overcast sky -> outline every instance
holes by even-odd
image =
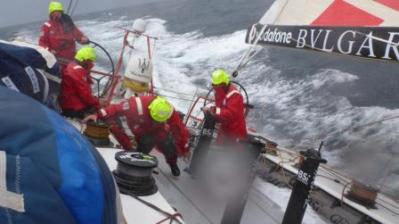
[[[8,26],[12,25],[21,24],[48,19],[48,4],[51,0],[1,0],[2,2],[0,9],[0,27]],[[78,0],[78,5],[75,14],[98,11],[130,5],[146,2],[149,2],[149,0]],[[66,9],[70,0],[58,0],[63,3]]]

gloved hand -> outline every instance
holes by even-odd
[[[216,106],[211,106],[210,109],[210,113],[213,115],[217,114],[216,113]]]
[[[87,37],[83,36],[80,41],[81,44],[89,44],[90,41]]]
[[[209,114],[214,115],[216,111],[216,107],[214,106],[210,106],[212,107],[204,107],[200,109],[205,113],[211,113]]]
[[[99,103],[100,107],[105,107],[109,105],[109,104],[108,100],[103,98],[99,98]]]
[[[93,114],[86,116],[82,121],[82,123],[86,123],[91,120],[95,122],[96,122],[98,118],[97,114]]]

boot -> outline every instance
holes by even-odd
[[[170,167],[172,175],[178,177],[176,176],[180,176],[180,170],[177,164],[176,163],[174,164],[170,164]]]

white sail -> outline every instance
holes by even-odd
[[[259,23],[263,24],[286,25],[319,25],[342,26],[398,26],[399,22],[399,1],[387,0],[276,0],[270,8],[261,19]]]
[[[248,43],[265,45],[265,44],[302,49],[307,49],[331,53],[332,52],[375,59],[399,61],[399,1],[387,0],[276,0],[258,23],[253,25],[248,31],[246,41]]]

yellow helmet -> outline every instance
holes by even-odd
[[[211,76],[212,84],[215,85],[219,85],[223,83],[225,83],[227,86],[230,82],[230,77],[228,73],[224,70],[222,69],[218,69],[214,71]]]
[[[49,14],[50,14],[55,11],[63,11],[63,7],[62,3],[54,1],[52,1],[51,3],[50,1],[49,8]]]
[[[148,107],[150,114],[151,118],[156,121],[159,122],[164,122],[168,120],[172,115],[173,111],[174,110],[172,105],[165,99],[161,97],[157,96],[150,104]]]
[[[96,56],[94,48],[93,48],[89,46],[85,46],[81,48],[80,48],[77,53],[76,52],[75,58],[78,62],[82,62],[88,60],[92,61],[92,62],[96,61]]]

